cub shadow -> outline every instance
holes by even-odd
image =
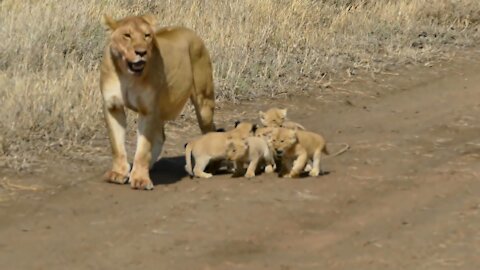
[[[178,182],[183,178],[188,177],[188,173],[186,172],[184,167],[186,163],[185,162],[185,156],[181,156],[167,157],[163,157],[155,163],[153,167],[150,171],[150,177],[154,185],[165,185],[172,184]]]

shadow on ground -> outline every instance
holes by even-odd
[[[188,175],[184,168],[185,164],[185,158],[182,154],[182,156],[169,157],[165,157],[156,162],[150,172],[150,176],[154,185],[166,185],[175,183],[179,181]]]

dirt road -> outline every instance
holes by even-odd
[[[94,163],[72,164],[59,160],[37,175],[9,175],[10,181],[18,184],[35,183],[40,191],[18,191],[19,198],[0,203],[0,269],[293,269],[478,269],[480,261],[480,64],[477,51],[448,62],[434,63],[432,67],[411,67],[393,75],[378,75],[374,78],[364,78],[345,85],[334,85],[330,94],[323,92],[275,104],[288,107],[291,119],[301,122],[309,129],[322,133],[332,142],[349,142],[353,148],[344,155],[325,160],[323,167],[331,173],[317,178],[284,179],[265,174],[252,180],[232,179],[227,175],[217,176],[210,180],[189,180],[183,171],[183,157],[174,157],[181,152],[189,130],[199,133],[193,123],[176,139],[169,134],[166,157],[157,164],[153,177],[157,185],[153,192],[132,191],[129,187],[102,183],[100,177],[109,164],[108,156],[100,158]],[[253,118],[259,109],[265,109],[268,105],[246,104],[235,108],[235,118],[244,111],[247,118]],[[234,120],[227,109],[221,109],[218,116],[226,123]]]

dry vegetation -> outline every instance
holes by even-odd
[[[301,91],[303,84],[318,85],[320,80],[326,80],[346,70],[362,69],[374,72],[384,70],[393,64],[398,65],[441,57],[442,53],[453,47],[474,45],[479,39],[480,6],[477,0],[388,0],[381,1],[359,0],[242,0],[217,1],[189,0],[142,1],[120,0],[54,0],[34,1],[2,0],[0,4],[0,131],[0,157],[17,157],[28,148],[40,151],[53,143],[68,145],[89,143],[93,138],[105,136],[98,87],[98,67],[106,36],[99,19],[104,12],[119,18],[129,14],[155,13],[161,25],[184,25],[194,29],[205,39],[214,61],[217,96],[219,100],[235,101],[259,96],[274,97],[280,93]]]

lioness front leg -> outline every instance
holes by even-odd
[[[125,146],[126,115],[123,106],[106,101],[105,102],[104,113],[110,140],[113,159],[112,169],[106,172],[104,176],[105,180],[113,183],[124,184],[128,181],[128,177],[130,166],[127,160],[127,156]]]
[[[287,177],[291,178],[298,177],[300,174],[304,169],[306,165],[308,158],[307,154],[301,154],[303,155],[299,155],[295,161],[294,160],[293,166],[290,171]]]
[[[159,158],[161,154],[165,140],[164,123],[160,123],[155,124],[158,126],[155,128],[155,133],[154,135],[151,153],[151,157],[149,169],[150,168],[151,170],[155,163]]]
[[[144,189],[148,190],[153,189],[153,184],[150,178],[149,173],[149,168],[151,163],[152,155],[152,148],[156,133],[155,125],[159,123],[155,123],[155,118],[150,115],[139,115],[138,119],[138,123],[137,146],[134,161],[133,168],[130,177],[130,183],[132,188],[137,189]]]

